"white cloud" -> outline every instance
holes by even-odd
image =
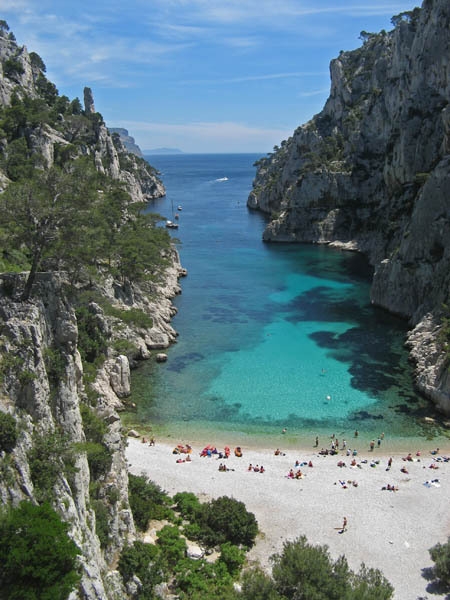
[[[325,73],[313,72],[286,72],[284,73],[277,73],[257,75],[253,75],[231,78],[225,78],[213,80],[183,80],[178,83],[185,84],[212,84],[216,85],[221,84],[244,83],[247,82],[280,79],[299,78],[311,76],[323,75]]]
[[[278,3],[270,0],[159,0],[155,3],[164,7],[178,16],[178,19],[190,22],[197,22],[204,21],[225,24],[249,22],[257,23],[270,22],[276,27],[281,19],[330,14],[346,14],[350,16],[378,16],[383,15],[390,16],[399,11],[405,10],[405,2],[399,2],[393,3],[389,0],[381,0],[377,2],[365,3],[341,0],[339,3],[335,2],[314,1],[284,0]]]
[[[317,90],[313,90],[306,92],[301,92],[297,95],[300,97],[311,97],[321,95],[329,94],[330,90],[330,88],[329,87]]]

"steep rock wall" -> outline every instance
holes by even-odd
[[[75,311],[67,296],[67,284],[61,276],[43,273],[38,276],[32,299],[24,303],[19,299],[25,280],[25,275],[0,274],[0,316],[2,324],[0,339],[0,354],[14,359],[2,360],[2,385],[0,389],[0,410],[14,415],[21,433],[11,456],[0,452],[0,503],[16,505],[25,499],[35,503],[40,500],[32,475],[31,457],[37,436],[50,436],[56,432],[62,434],[71,448],[76,448],[75,470],[66,469],[63,461],[52,491],[52,504],[63,520],[70,524],[70,535],[81,550],[80,560],[82,575],[80,590],[71,594],[71,600],[111,600],[128,597],[116,568],[117,560],[123,547],[137,538],[128,498],[128,475],[125,455],[126,437],[117,410],[123,410],[123,399],[130,395],[130,369],[128,357],[109,350],[107,359],[98,373],[93,387],[96,395],[95,404],[88,398],[83,381],[83,367],[78,348],[78,325]],[[144,309],[152,316],[153,326],[150,330],[128,326],[115,333],[141,348],[137,358],[149,358],[151,349],[165,347],[175,340],[176,334],[169,322],[175,311],[169,299],[181,291],[178,282],[181,272],[177,254],[174,249],[173,266],[166,271],[166,281],[157,286],[120,290],[111,280],[102,291],[110,300],[123,307]],[[86,439],[82,415],[82,405],[89,405],[106,425],[106,432],[102,441],[111,457],[110,468],[96,482],[97,497],[107,509],[108,543],[102,545],[96,531],[96,513],[89,486],[93,483],[86,452],[83,448]],[[116,322],[109,320],[98,306],[98,312],[112,344]],[[56,377],[47,360],[50,351],[55,365],[55,352],[59,357],[58,364],[63,365]]]
[[[442,304],[449,301],[450,245],[450,137],[450,4],[445,0],[426,0],[421,7],[397,17],[395,29],[390,33],[365,34],[363,47],[351,52],[343,52],[331,64],[331,92],[323,110],[309,122],[302,126],[271,155],[260,160],[248,206],[268,213],[272,218],[263,235],[265,241],[291,241],[330,244],[364,252],[375,267],[371,296],[373,302],[408,319],[414,327],[431,314],[438,324],[429,334],[442,358],[443,348],[438,335]],[[450,415],[450,391],[447,378],[443,374],[449,361],[435,361],[434,385],[417,380],[418,387]],[[421,351],[411,353],[417,363]]]

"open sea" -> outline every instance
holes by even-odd
[[[390,448],[446,444],[439,425],[424,422],[424,416],[436,416],[430,403],[414,392],[407,353],[403,347],[407,323],[371,305],[369,295],[372,270],[363,256],[322,246],[262,243],[265,216],[247,209],[246,202],[255,172],[254,163],[261,155],[240,154],[148,156],[147,160],[160,171],[168,195],[149,204],[149,210],[173,220],[172,208],[179,207],[179,229],[170,232],[178,241],[180,258],[189,275],[181,280],[183,293],[173,301],[179,311],[172,323],[179,334],[178,342],[169,348],[167,363],[146,362],[132,374],[133,400],[138,408],[134,418],[157,434],[184,442],[199,440],[246,445],[312,445],[317,434],[320,446],[327,445],[332,434],[352,445],[363,446],[383,432]]]

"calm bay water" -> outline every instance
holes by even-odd
[[[179,333],[178,342],[168,350],[169,360],[164,364],[146,363],[133,374],[133,398],[138,406],[138,418],[166,435],[187,439],[205,438],[229,440],[231,436],[248,444],[279,438],[281,428],[288,428],[283,443],[296,443],[319,435],[323,440],[332,433],[349,438],[357,428],[363,441],[385,432],[387,438],[399,442],[437,438],[437,427],[423,424],[423,415],[432,414],[432,407],[414,392],[406,353],[403,346],[406,323],[370,305],[369,296],[371,269],[362,256],[318,246],[283,244],[264,244],[261,240],[265,217],[246,208],[246,201],[255,171],[253,164],[258,155],[175,155],[149,157],[149,162],[159,170],[167,190],[167,197],[150,203],[149,210],[171,218],[172,208],[181,205],[179,228],[172,233],[180,241],[179,250],[183,267],[188,270],[188,277],[181,280],[183,293],[173,301],[179,311],[172,324]]]

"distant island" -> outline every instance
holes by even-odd
[[[143,150],[143,154],[146,155],[169,154],[180,154],[184,153],[179,149],[175,148],[167,148],[161,147],[163,148],[157,148],[145,150]]]

